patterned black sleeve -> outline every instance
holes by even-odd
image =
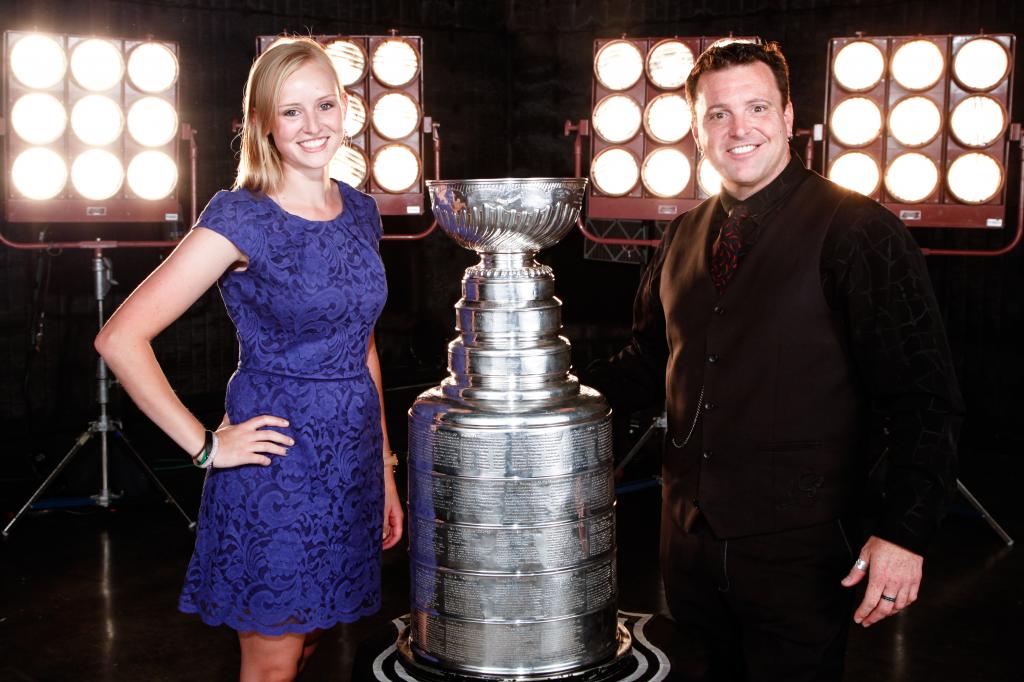
[[[941,317],[922,254],[909,231],[894,215],[874,202],[853,195],[845,200],[828,234],[822,256],[822,281],[830,306],[845,317],[852,356],[870,406],[872,430],[867,439],[877,444],[880,454],[872,469],[882,499],[878,519],[870,533],[921,554],[925,551],[956,485],[956,444],[964,410]]]

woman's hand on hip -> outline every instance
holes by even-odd
[[[282,418],[270,415],[260,415],[235,425],[229,424],[226,419],[216,431],[218,442],[217,451],[212,464],[213,468],[229,468],[247,464],[270,465],[272,460],[269,455],[280,456],[287,455],[287,448],[293,445],[295,440],[271,427],[287,428],[290,422]]]

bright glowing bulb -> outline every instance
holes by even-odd
[[[329,176],[343,182],[355,188],[361,187],[365,182],[367,175],[367,159],[360,149],[350,146],[343,146],[338,149],[329,166]]]
[[[700,187],[707,196],[714,196],[720,192],[722,180],[721,176],[707,158],[702,158],[698,164],[698,183]]]
[[[172,158],[163,152],[159,151],[149,150],[136,155],[129,164],[127,174],[128,187],[139,197],[146,200],[156,200],[164,198],[170,195],[176,185],[178,172],[177,166]]]
[[[593,122],[595,130],[602,139],[612,143],[621,143],[629,140],[636,136],[640,129],[642,121],[642,114],[640,106],[634,98],[624,95],[611,95],[601,100],[594,109]]]
[[[11,50],[10,59],[11,70],[16,79],[27,87],[38,89],[48,88],[56,84],[63,78],[67,68],[66,56],[62,47],[52,38],[39,34],[29,34],[17,41]]]
[[[173,86],[177,79],[178,73],[178,59],[170,48],[160,43],[149,42],[138,45],[129,53],[127,69],[130,80],[135,87],[143,92],[152,93],[164,92]]]
[[[614,40],[602,46],[595,57],[595,74],[600,83],[610,90],[619,91],[627,89],[636,83],[643,76],[644,62],[643,57],[635,44],[626,40]]]
[[[37,145],[48,144],[59,138],[63,134],[67,124],[67,112],[57,98],[45,93],[30,93],[19,98],[11,109],[11,121],[14,132],[22,139],[30,144]]]
[[[367,59],[363,49],[353,41],[345,39],[339,39],[326,46],[325,50],[330,58],[342,86],[348,87],[362,79],[366,70]]]
[[[906,89],[916,91],[927,89],[934,85],[941,77],[945,68],[945,58],[938,46],[930,40],[918,39],[906,43],[899,47],[893,55],[891,68],[893,78]]]
[[[611,196],[622,196],[628,194],[636,185],[640,176],[640,168],[636,157],[629,150],[619,147],[612,147],[601,151],[594,158],[591,169],[591,177],[597,189],[604,194]]]
[[[343,126],[344,132],[348,137],[352,138],[361,134],[365,129],[367,120],[366,115],[366,105],[364,100],[357,94],[350,92],[347,95],[347,107]]]
[[[380,97],[374,104],[371,116],[374,128],[384,139],[395,140],[406,138],[417,130],[420,120],[420,111],[415,101],[407,94],[400,92],[391,92]]]
[[[656,97],[649,102],[645,111],[645,121],[646,129],[653,139],[664,144],[673,144],[683,139],[690,131],[692,117],[690,109],[684,97],[676,94],[666,93]]]
[[[641,171],[641,175],[643,183],[650,193],[658,197],[665,198],[678,196],[685,188],[689,182],[691,174],[691,163],[683,153],[676,149],[668,147],[663,147],[653,151],[645,158]]]
[[[850,97],[839,103],[832,112],[830,127],[833,136],[842,144],[848,146],[863,146],[873,141],[880,135],[882,124],[882,118],[880,109],[873,101],[865,97]]]
[[[986,95],[976,95],[964,99],[954,108],[950,118],[950,128],[953,135],[962,145],[974,148],[987,147],[998,139],[1004,132],[1007,121],[1006,112],[998,101]]]
[[[67,182],[68,170],[65,161],[54,151],[44,148],[32,148],[23,152],[13,161],[11,175],[12,181],[17,190],[27,198],[35,200],[46,200],[54,198],[62,191]]]
[[[987,38],[976,38],[963,44],[953,59],[953,72],[956,79],[966,88],[973,90],[990,90],[1003,80],[1009,68],[1009,55],[1005,47],[993,39]]]
[[[110,98],[100,95],[88,95],[77,102],[72,109],[71,118],[72,129],[81,141],[91,146],[102,146],[112,143],[121,134],[124,124],[124,118],[121,108]]]
[[[414,151],[406,145],[398,144],[390,144],[378,150],[373,159],[372,170],[374,179],[380,187],[389,192],[397,193],[409,190],[418,180],[420,167],[419,160]]]
[[[832,163],[829,169],[828,176],[830,180],[846,188],[868,196],[872,195],[877,189],[880,181],[880,170],[878,165],[872,157],[862,152],[856,151],[841,154]]]
[[[996,196],[1002,188],[1003,180],[1003,169],[997,161],[987,154],[973,152],[962,155],[953,162],[948,169],[947,182],[951,193],[959,200],[965,203],[978,204],[987,202]]]
[[[694,55],[691,49],[683,42],[673,39],[667,39],[656,44],[649,53],[647,57],[647,73],[653,84],[662,89],[673,90],[683,86],[694,64]]]
[[[72,184],[76,191],[86,199],[95,200],[105,200],[117,193],[124,181],[124,169],[119,159],[108,151],[97,149],[91,149],[79,155],[72,164],[71,173]]]
[[[885,60],[881,49],[871,42],[860,40],[845,45],[836,55],[833,64],[833,74],[840,86],[849,91],[859,92],[869,90],[875,86],[882,78],[885,68]]]
[[[76,45],[71,52],[70,64],[73,77],[84,89],[96,92],[101,92],[109,90],[118,84],[123,77],[125,66],[120,49],[108,40],[94,39],[86,40]]]
[[[372,58],[372,67],[373,73],[377,80],[391,87],[401,87],[412,81],[419,71],[419,56],[415,49],[405,41],[397,38],[384,40],[374,50]]]
[[[890,111],[889,120],[889,130],[892,135],[900,144],[910,147],[919,147],[927,144],[936,138],[940,131],[942,121],[939,109],[933,100],[919,96],[904,98]]]
[[[887,191],[897,200],[909,203],[917,203],[929,197],[937,187],[939,175],[937,166],[933,160],[922,154],[915,152],[909,152],[897,156],[889,165],[885,173],[884,180]]]
[[[130,134],[138,142],[144,146],[154,147],[163,145],[171,141],[177,133],[178,127],[178,116],[173,106],[166,100],[159,97],[149,96],[136,101],[129,110],[127,118],[127,126]]]

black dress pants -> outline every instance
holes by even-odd
[[[858,555],[860,538],[849,537],[840,520],[785,532],[719,540],[702,516],[698,516],[688,532],[676,526],[666,513],[662,520],[662,566],[668,606],[675,621],[689,631],[696,631],[706,641],[709,657],[709,681],[790,682],[838,680],[842,677],[846,640],[854,608],[855,589],[839,585]]]

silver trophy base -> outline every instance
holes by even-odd
[[[447,670],[439,668],[417,656],[410,639],[411,628],[407,625],[400,631],[396,646],[408,674],[418,682],[615,682],[624,678],[631,670],[630,664],[633,662],[631,634],[626,626],[620,622],[616,629],[617,651],[611,660],[574,670],[543,674],[510,675],[506,674],[498,675]]]

